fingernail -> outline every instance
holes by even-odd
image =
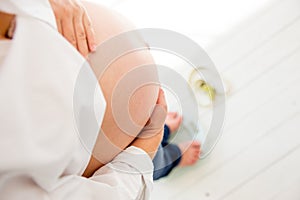
[[[93,52],[96,51],[97,46],[96,45],[92,45],[91,48],[92,53]]]

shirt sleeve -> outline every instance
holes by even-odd
[[[149,199],[153,184],[153,166],[152,161],[148,155],[144,151],[137,147],[131,146],[121,153],[111,162],[101,168],[89,179],[83,177],[77,176],[63,177],[61,186],[54,191],[51,195],[52,199],[70,199],[75,200],[83,199],[87,200],[96,199],[124,200],[135,199]]]

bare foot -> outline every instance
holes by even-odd
[[[167,115],[165,123],[166,123],[169,128],[171,133],[174,133],[179,127],[182,121],[182,116],[180,115],[176,112],[169,112]]]
[[[178,145],[182,153],[182,157],[180,162],[179,165],[180,166],[189,166],[194,164],[199,160],[199,156],[201,152],[200,148],[201,146],[199,142],[197,141],[187,141],[189,142],[185,142],[178,144]]]
[[[200,150],[200,143],[197,141],[188,141],[186,142],[185,142],[178,144],[179,149],[180,148],[182,155],[181,162],[180,160],[179,166],[189,166],[194,164],[199,160]],[[181,116],[176,112],[170,112],[167,114],[166,121],[167,122],[165,122],[169,128],[171,133],[173,133],[178,130],[179,127],[182,121],[182,116]]]

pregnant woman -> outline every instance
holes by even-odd
[[[71,44],[60,35],[56,29],[55,19],[50,5],[47,0],[35,0],[21,1],[8,0],[0,2],[0,100],[0,122],[1,126],[0,137],[0,199],[100,199],[140,199],[149,198],[152,186],[152,159],[162,138],[162,132],[166,107],[163,93],[157,85],[137,86],[137,90],[131,95],[126,108],[130,114],[129,119],[136,125],[132,131],[119,126],[114,111],[111,106],[115,96],[123,92],[114,94],[113,91],[123,76],[140,65],[154,63],[148,51],[134,52],[115,60],[99,79],[107,105],[105,113],[99,113],[103,116],[102,131],[92,133],[98,137],[94,142],[93,157],[86,151],[78,137],[77,128],[74,118],[73,100],[75,84],[80,70],[82,66],[91,71],[87,66],[83,66],[84,59]],[[112,36],[126,30],[126,23],[119,16],[102,7],[86,4],[91,13],[96,12],[98,17],[92,19],[99,22],[103,28],[95,27],[96,41],[100,43]],[[138,76],[157,82],[157,75],[155,67],[150,67],[146,73],[141,72]],[[105,105],[103,99],[98,98],[96,102],[104,109]],[[79,123],[83,122],[85,116],[79,114]],[[101,88],[96,88],[96,93],[102,97]],[[83,103],[77,106],[82,110],[87,109]],[[81,102],[85,102],[85,96],[79,96]],[[142,42],[138,36],[134,42]],[[98,71],[97,66],[92,66],[94,71]],[[154,130],[150,136],[148,130]],[[82,177],[83,173],[89,178]]]

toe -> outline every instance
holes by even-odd
[[[193,148],[200,149],[201,145],[199,141],[193,141],[191,145]]]
[[[177,112],[170,112],[167,114],[169,116],[167,117],[174,118],[177,116]]]
[[[182,121],[182,116],[179,115],[175,118],[177,122],[179,125]]]
[[[192,159],[190,164],[192,165],[196,163],[198,159],[199,158],[195,158],[193,159]]]

